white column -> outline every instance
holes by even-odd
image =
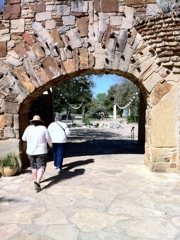
[[[113,113],[113,119],[116,119],[116,114],[117,116],[116,109],[116,104],[114,102]]]

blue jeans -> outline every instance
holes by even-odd
[[[53,143],[52,145],[52,149],[54,162],[54,166],[58,168],[62,169],[63,157],[64,157],[65,143]]]

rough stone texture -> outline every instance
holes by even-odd
[[[81,42],[80,35],[77,29],[75,28],[67,32],[67,36],[69,37],[70,43],[71,48],[73,49],[81,47]]]
[[[12,20],[11,23],[11,32],[14,33],[21,33],[22,32],[23,33],[25,29],[25,23],[24,19],[18,19],[16,20]]]
[[[14,73],[19,80],[20,80],[23,85],[29,92],[33,92],[34,91],[34,87],[32,83],[31,82],[31,81],[28,76],[25,69],[23,68],[25,67],[19,67],[15,69],[14,69],[13,73]]]
[[[51,18],[51,12],[43,12],[39,13],[36,13],[36,21],[38,22],[48,20],[52,19]]]
[[[13,122],[13,115],[11,114],[4,114],[4,122],[5,126],[13,127],[12,126]]]
[[[15,52],[21,57],[27,57],[27,53],[23,44],[21,43],[19,44],[17,44],[14,49]]]
[[[66,73],[73,73],[75,71],[75,67],[72,59],[68,59],[68,60],[64,62],[64,67],[66,71]]]
[[[15,136],[15,134],[12,128],[8,127],[5,127],[4,130],[4,136],[5,140],[7,138],[14,138]]]
[[[13,114],[17,114],[19,109],[19,104],[11,102],[3,101],[2,104],[1,108],[2,112]]]
[[[80,49],[80,54],[79,52],[80,56],[80,69],[88,69],[89,65],[88,52],[88,50],[86,49]]]
[[[129,5],[136,5],[140,4],[140,5],[145,3],[145,0],[126,0],[126,4]]]
[[[94,7],[96,12],[100,12],[101,10],[100,4],[100,0],[94,0]]]
[[[0,41],[0,57],[5,57],[7,54],[7,42],[6,41],[2,41],[1,43]]]
[[[0,115],[0,128],[4,128],[5,126],[5,115]]]
[[[102,47],[101,48],[101,44],[97,43],[95,45],[95,51],[93,55],[95,59],[95,64],[94,68],[97,69],[103,69],[105,65],[105,58],[106,56]]]
[[[88,35],[88,24],[89,20],[88,17],[83,17],[77,20],[77,26],[80,32],[80,36],[83,37],[89,36]]]
[[[159,83],[152,92],[151,97],[151,103],[152,105],[156,105],[158,101],[160,101],[164,95],[170,91],[172,87],[168,83],[164,81],[163,83]]]
[[[178,139],[174,138],[176,134],[177,128],[176,130],[176,126],[174,123],[176,120],[176,114],[177,108],[176,110],[177,94],[175,88],[174,90],[168,93],[152,110],[152,124],[151,126],[153,134],[152,135],[152,144],[156,150],[156,151],[152,150],[152,161],[155,163],[153,167],[153,171],[164,171],[169,168],[173,166],[174,165],[170,165],[170,162],[177,162],[177,156],[174,152],[169,150],[169,148],[174,149],[176,148],[177,142]],[[162,162],[160,166],[160,163],[157,162]],[[163,111],[160,109],[164,109]],[[158,150],[161,149],[161,151]]]
[[[134,9],[129,7],[125,7],[124,11],[125,17],[124,19],[123,17],[122,24],[121,28],[124,29],[131,29],[133,25],[134,11]]]
[[[22,65],[22,64],[21,60],[16,58],[17,57],[9,56],[8,55],[6,62],[7,60],[7,63],[15,67],[17,67],[21,65]]]
[[[14,127],[13,125],[14,129],[19,130],[19,116],[20,115],[16,114],[15,113],[13,121],[14,123]]]
[[[45,54],[40,44],[38,43],[36,43],[34,44],[32,49],[37,57],[38,61],[39,60],[45,57]]]
[[[60,74],[60,73],[57,63],[52,59],[54,58],[48,57],[44,59],[43,63],[44,69],[46,73],[50,80],[51,79],[52,79],[59,76]]]
[[[111,16],[110,20],[110,24],[111,26],[116,25],[118,25],[122,23],[122,17],[120,16]]]
[[[118,1],[116,0],[110,0],[112,1],[106,0],[102,0],[101,3],[101,11],[106,13],[107,12],[118,12],[119,8],[118,10]]]
[[[49,20],[45,21],[45,28],[48,29],[54,29],[56,26],[56,22],[53,20]]]
[[[63,24],[66,26],[74,26],[75,24],[75,17],[73,16],[64,16],[62,17],[63,21]]]
[[[31,10],[35,12],[45,12],[46,11],[46,7],[45,3],[41,3],[39,4],[34,4],[30,5]]]
[[[179,53],[180,47],[179,30],[179,9],[178,5],[170,14],[163,14],[157,5],[155,0],[110,0],[79,1],[48,2],[11,0],[5,3],[3,15],[0,14],[0,102],[1,121],[0,130],[2,136],[5,129],[5,119],[3,114],[12,114],[12,127],[6,129],[6,137],[20,137],[18,125],[24,128],[24,122],[20,119],[18,124],[15,123],[17,115],[23,112],[26,116],[31,102],[45,90],[64,80],[80,74],[103,73],[110,73],[125,77],[137,84],[147,104],[146,115],[146,140],[145,147],[146,155],[145,164],[155,171],[175,170],[180,168],[180,164],[174,162],[179,156],[178,150],[180,141],[173,148],[173,153],[168,152],[158,155],[152,149],[165,149],[162,140],[154,131],[154,124],[158,115],[153,109],[157,107],[161,116],[161,107],[170,109],[170,104],[173,112],[175,102],[180,103],[174,100],[165,101],[166,97],[176,90],[180,80],[180,58]],[[176,112],[169,124],[175,126],[179,118]],[[179,139],[179,129],[171,133],[171,138]],[[162,123],[160,132],[166,132],[166,125]],[[162,116],[166,117],[166,113],[162,108]],[[169,166],[166,162],[166,156],[170,161]]]
[[[31,46],[36,42],[36,38],[28,33],[29,32],[25,32],[23,35],[25,42]]]
[[[53,31],[52,29],[51,35],[53,40],[55,44],[58,48],[63,48],[64,46],[64,42],[63,42],[61,37],[58,31],[59,30],[54,29]]]
[[[63,5],[58,5],[57,8],[57,14],[63,16],[71,14],[70,13],[70,7],[66,5],[62,4]]]
[[[164,96],[159,103],[154,106],[152,110],[152,127],[151,125],[152,131],[152,143],[154,147],[167,147],[167,146],[171,147],[171,148],[176,146],[177,142],[177,140],[174,136],[176,135],[177,128],[176,124],[173,124],[176,122],[177,114],[177,104],[176,106],[177,98],[177,94],[175,88],[174,90],[170,92]]]
[[[89,2],[80,0],[78,1],[74,2],[76,1],[71,1],[71,10],[72,12],[76,12],[80,13],[83,12],[81,13],[89,11],[88,10],[88,3]]]
[[[10,19],[16,19],[20,17],[20,5],[16,4],[12,5],[5,5],[3,11],[3,17],[5,20]]]

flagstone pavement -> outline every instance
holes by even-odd
[[[129,240],[133,239],[138,240],[174,240],[180,240],[180,175],[177,173],[152,173],[144,164],[144,154],[142,149],[137,145],[136,141],[132,141],[126,134],[122,134],[123,129],[113,129],[113,135],[106,129],[101,130],[81,129],[82,130],[73,129],[71,139],[67,146],[66,153],[64,160],[64,168],[65,172],[58,174],[54,168],[51,153],[49,153],[47,168],[41,183],[42,191],[37,194],[33,187],[33,181],[30,168],[23,169],[19,175],[11,177],[0,177],[0,240]],[[130,134],[130,129],[126,132]]]

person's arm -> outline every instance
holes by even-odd
[[[24,132],[22,138],[23,141],[27,141],[28,129],[28,127],[27,127]]]
[[[46,139],[49,146],[50,147],[52,147],[52,140],[49,133],[47,129],[46,130]]]
[[[65,132],[66,136],[68,137],[69,136],[71,132],[69,127],[67,126],[66,125]]]

